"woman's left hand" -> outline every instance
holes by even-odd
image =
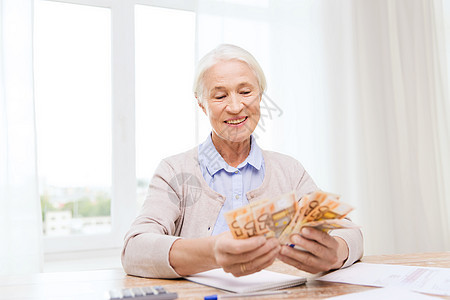
[[[348,256],[348,247],[345,241],[341,238],[331,236],[327,233],[313,228],[306,227],[302,229],[301,234],[293,234],[291,237],[291,242],[296,245],[304,249],[305,251],[292,248],[285,245],[281,248],[278,258],[282,261],[299,269],[311,273],[316,273],[341,268]]]

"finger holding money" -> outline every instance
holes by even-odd
[[[236,277],[243,276],[255,273],[260,271],[268,267],[273,264],[278,255],[280,250],[280,246],[278,242],[275,243],[277,245],[268,252],[261,255],[260,256],[246,262],[243,262],[230,267],[230,272]]]
[[[280,246],[277,240],[274,238],[267,239],[262,236],[256,236],[246,239],[234,239],[230,232],[225,232],[217,237],[213,249],[216,262],[218,266],[223,268],[225,272],[231,273],[235,276],[241,276],[255,273],[272,264],[276,258],[280,250]]]
[[[291,237],[291,241],[294,245],[304,249],[305,251],[295,249],[288,246],[283,246],[278,257],[280,260],[301,270],[312,273],[316,273],[339,268],[343,265],[348,256],[348,247],[344,240],[338,237],[333,237],[326,233],[313,228],[303,228],[301,234],[293,234]]]

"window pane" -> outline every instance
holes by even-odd
[[[35,71],[35,94],[37,126],[38,163],[40,191],[45,234],[49,236],[106,232],[110,230],[111,176],[111,94],[110,13],[109,9],[45,1],[35,1],[35,37],[34,41]]]
[[[195,14],[191,12],[137,5],[135,9],[136,25],[136,169],[138,182],[137,195],[139,203],[143,201],[149,181],[159,162],[166,157],[189,149],[195,145],[195,119],[196,103],[192,90],[194,61]]]

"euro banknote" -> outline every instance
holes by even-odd
[[[300,233],[301,229],[306,226],[313,227],[326,232],[337,229],[360,227],[349,221],[344,219],[354,208],[350,205],[341,201],[339,195],[322,191],[317,191],[302,197],[298,202],[294,192],[288,193],[277,197],[264,199],[253,202],[247,205],[225,213],[225,218],[232,234],[235,239],[243,239],[259,235],[278,238],[281,244],[288,244],[291,235],[295,233]]]

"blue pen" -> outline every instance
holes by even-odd
[[[307,252],[307,250],[304,250],[306,249],[300,247],[300,246],[293,244],[289,244],[288,246],[290,247],[298,250]]]
[[[204,300],[216,300],[229,298],[248,297],[264,296],[268,295],[281,294],[288,294],[291,292],[289,291],[261,291],[263,292],[243,293],[230,294],[220,295],[212,295],[206,296],[205,295]]]

